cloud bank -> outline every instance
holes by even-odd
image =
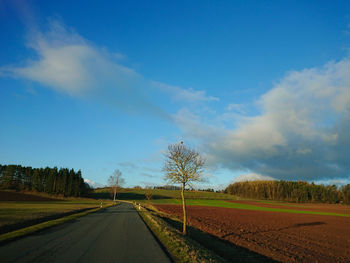
[[[209,96],[203,91],[178,87],[146,79],[131,68],[121,64],[119,60],[122,56],[97,47],[74,31],[52,19],[46,32],[30,32],[27,45],[35,55],[18,66],[4,66],[0,68],[0,75],[25,79],[39,83],[46,87],[67,95],[87,99],[92,99],[130,113],[148,113],[161,118],[174,121],[181,129],[185,137],[195,140],[206,153],[209,164],[234,171],[245,170],[279,179],[294,179],[313,180],[350,178],[350,59],[346,58],[337,62],[330,62],[322,67],[290,72],[261,97],[258,103],[260,114],[248,117],[245,105],[234,103],[227,105],[227,111],[210,119],[201,111],[192,112],[185,106],[175,115],[171,116],[157,105],[152,99],[153,95],[176,102],[181,105],[196,105],[200,103],[219,102],[219,98]]]
[[[273,178],[268,176],[264,176],[259,174],[254,173],[251,173],[247,174],[243,174],[236,177],[233,181],[233,183],[236,182],[254,181],[265,180],[263,181],[267,181],[276,180]]]
[[[178,102],[182,102],[197,103],[202,102],[219,101],[219,98],[211,96],[207,96],[205,91],[203,90],[195,90],[191,88],[187,89],[184,89],[178,86],[169,85],[164,83],[153,81],[152,84],[156,87],[157,87],[163,92],[171,94],[173,100]]]
[[[202,150],[207,153],[209,162],[218,166],[234,170],[246,170],[279,179],[306,180],[314,180],[336,178],[350,178],[350,60],[346,58],[338,62],[331,62],[320,68],[314,68],[290,72],[282,79],[268,92],[261,97],[258,103],[261,114],[247,117],[243,115],[237,119],[233,129],[212,124],[205,121],[199,115],[191,116],[182,110],[174,118],[186,136],[199,140]],[[229,109],[233,108],[229,105]]]
[[[128,112],[134,112],[141,108],[154,113],[162,114],[160,110],[154,105],[150,101],[147,97],[147,93],[143,89],[146,83],[141,76],[132,69],[118,63],[118,56],[105,50],[99,48],[90,43],[73,30],[67,28],[56,20],[50,20],[47,32],[33,32],[29,33],[27,46],[35,52],[35,58],[21,63],[25,65],[17,67],[9,66],[1,68],[2,73],[15,77],[26,79],[40,83],[44,86],[69,95],[82,98],[92,98],[104,103],[110,104]]]
[[[90,185],[89,186],[92,188],[96,188],[103,187],[105,186],[101,184],[94,181],[88,179],[84,179],[85,184],[86,183]]]

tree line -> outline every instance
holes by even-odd
[[[171,185],[165,185],[163,186],[154,186],[153,189],[157,189],[170,190],[180,190],[181,188],[182,187]]]
[[[24,190],[40,192],[44,192],[49,194],[62,195],[67,197],[72,196],[78,197],[87,195],[90,189],[89,185],[85,183],[80,170],[76,172],[74,169],[62,168],[58,169],[57,167],[51,168],[48,167],[44,168],[38,168],[26,167],[19,165],[0,165],[0,189]]]
[[[350,204],[350,184],[344,186],[338,189],[336,185],[317,185],[317,184],[300,181],[282,181],[255,181],[237,182],[229,185],[225,190],[226,193],[246,198],[258,199],[273,200],[296,202],[313,202],[336,203],[344,202],[345,203]]]

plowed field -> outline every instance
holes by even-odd
[[[223,239],[276,260],[284,262],[350,262],[350,217],[302,214],[256,211],[227,208],[196,206],[188,206],[188,220],[190,225],[204,231]],[[155,205],[159,210],[182,219],[182,207],[178,205],[160,205]],[[339,207],[335,206],[332,208],[338,212]],[[314,209],[311,204],[308,209]],[[325,205],[324,208],[330,208]]]

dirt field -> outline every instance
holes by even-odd
[[[350,214],[350,206],[346,205],[336,204],[323,204],[301,203],[279,203],[277,202],[269,203],[254,201],[227,201],[229,202],[246,204],[258,206],[262,207],[277,208],[287,209],[298,210],[310,211],[327,212],[343,214]]]
[[[197,206],[188,206],[188,220],[190,225],[199,229],[243,247],[279,261],[286,262],[350,262],[350,218],[346,217],[315,215],[258,211],[242,210],[238,209]],[[159,210],[176,216],[182,219],[182,208],[178,205],[155,205]],[[344,210],[344,206],[321,205],[322,209],[331,208],[331,211],[339,212]],[[309,209],[316,209],[311,205],[307,205]]]

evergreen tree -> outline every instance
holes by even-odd
[[[62,168],[58,171],[57,167],[51,168],[48,167],[44,168],[38,168],[26,167],[19,165],[0,165],[0,189],[19,190],[30,190],[40,192],[45,192],[49,194],[62,194],[66,196],[80,196],[87,195],[91,188],[85,183],[80,170],[76,172],[72,169]]]
[[[3,172],[1,183],[1,188],[4,189],[15,189],[15,182],[16,166],[14,165],[10,165],[6,166]]]

